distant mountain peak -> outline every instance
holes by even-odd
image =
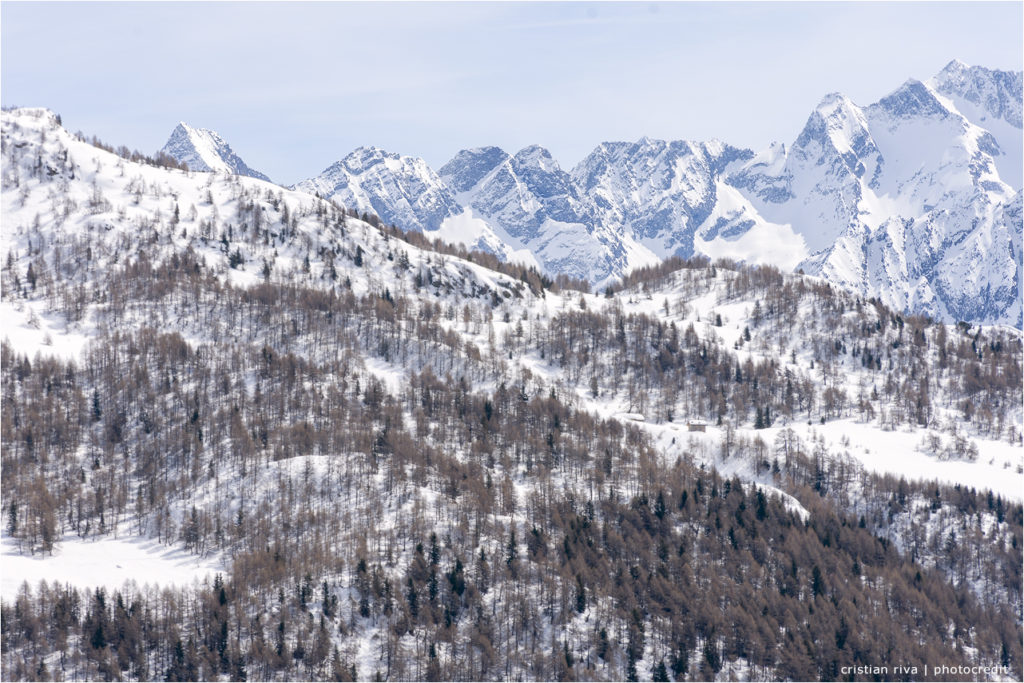
[[[825,95],[811,114],[792,148],[799,156],[808,153],[817,158],[821,151],[826,149],[837,150],[844,154],[852,143],[858,147],[867,142],[867,124],[864,111],[844,94],[836,92]]]
[[[953,58],[940,72],[940,74],[955,74],[962,73],[970,68],[966,63],[957,58]]]
[[[536,166],[546,171],[552,171],[559,170],[559,166],[552,156],[549,150],[542,146],[537,144],[533,144],[525,147],[520,150],[515,154],[514,158],[517,163],[527,166]]]
[[[494,146],[482,146],[462,151],[472,154],[480,156],[498,154],[507,154],[500,147]]]
[[[180,120],[161,151],[188,165],[189,169],[202,172],[224,172],[252,177],[267,181],[271,180],[267,176],[251,168],[235,153],[227,142],[216,132],[209,129],[194,127]]]
[[[364,145],[353,150],[346,158],[365,157],[377,157],[400,158],[399,154],[374,145]]]
[[[461,210],[447,186],[422,158],[402,155],[371,145],[357,148],[316,176],[295,184],[295,189],[335,199],[349,208],[364,212],[372,212],[385,222],[416,230],[437,230],[447,218],[460,214]]]
[[[1019,71],[1007,71],[991,69],[979,66],[970,66],[954,59],[930,81],[930,85],[939,93],[948,97],[959,98],[979,107],[988,115],[1005,121],[1016,128],[1024,127],[1022,119],[1022,99],[1024,99],[1024,75]]]
[[[439,169],[439,174],[454,191],[460,193],[469,191],[474,187],[489,173],[497,167],[511,159],[510,155],[501,148],[494,146],[485,146],[460,151],[447,163]]]
[[[392,159],[399,160],[400,156],[396,153],[391,153],[383,149],[373,145],[359,146],[353,150],[334,165],[340,165],[350,170],[359,171],[384,159]]]
[[[916,79],[910,78],[890,94],[879,101],[876,106],[897,118],[924,117],[930,117],[944,119],[949,115],[949,111],[936,97],[934,91],[924,83]]]
[[[840,92],[831,92],[823,96],[816,107],[816,111],[824,113],[829,113],[835,110],[838,106],[847,104],[851,102],[847,96]]]

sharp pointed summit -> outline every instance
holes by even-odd
[[[188,165],[190,170],[204,172],[224,172],[252,177],[270,182],[269,177],[251,168],[234,152],[229,144],[216,132],[208,129],[193,127],[184,122],[179,122],[161,151]]]

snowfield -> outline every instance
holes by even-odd
[[[46,311],[46,307],[40,302],[18,302],[2,301],[0,305],[0,318],[3,322],[1,337],[6,340],[19,352],[34,358],[36,353],[51,356],[56,356],[66,360],[73,360],[79,357],[95,330],[84,330],[79,326],[69,325],[63,317]]]
[[[5,601],[12,601],[26,582],[34,588],[40,580],[62,585],[67,584],[86,589],[104,588],[109,592],[121,589],[125,583],[134,583],[139,587],[150,586],[157,587],[186,586],[212,579],[213,575],[227,569],[218,557],[202,557],[189,553],[178,547],[160,544],[156,540],[136,537],[113,538],[109,537],[91,538],[86,540],[65,536],[56,547],[52,555],[39,554],[29,555],[21,554],[15,541],[7,537],[2,538],[0,561],[0,595]]]

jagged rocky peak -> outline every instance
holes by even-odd
[[[501,164],[511,159],[510,155],[500,148],[492,146],[462,150],[440,169],[439,174],[453,191],[464,192],[471,190],[488,174]]]
[[[317,176],[308,180],[298,183],[296,187],[303,190],[302,185],[315,181],[322,185],[329,180],[335,182],[345,183],[352,172],[359,173],[382,161],[388,153],[374,146],[362,146],[353,150],[343,157],[326,168]],[[323,190],[323,186],[316,189]]]
[[[369,146],[360,146],[345,156],[343,160],[348,168],[358,168],[388,156],[388,152],[370,144]],[[399,158],[396,153],[393,158]]]
[[[423,230],[437,230],[447,218],[457,215],[463,211],[446,185],[422,158],[401,155],[373,146],[364,146],[356,149],[314,177],[295,184],[297,189],[332,199],[349,208],[375,214],[386,223],[392,223],[406,229]]]
[[[940,93],[947,96],[958,97],[984,109],[987,114],[1004,121],[1017,128],[1022,128],[1022,100],[1024,100],[1024,73],[1016,71],[994,70],[979,66],[970,66],[955,58],[932,79],[932,85]]]
[[[880,160],[877,146],[871,134],[869,121],[865,111],[842,93],[830,93],[823,98],[809,117],[801,133],[793,144],[787,157],[786,169],[790,174],[801,175],[806,172],[818,173],[810,168],[799,169],[807,164],[828,169],[838,177],[846,177],[847,171],[860,178],[866,171],[865,161],[876,168]]]
[[[428,188],[441,184],[438,176],[422,158],[402,155],[372,145],[358,147],[331,168],[341,165],[351,173],[360,174],[382,174],[391,175],[396,179],[423,182]]]
[[[873,106],[886,112],[894,118],[904,118],[924,117],[940,119],[948,118],[950,112],[936,97],[934,92],[924,83],[915,79],[908,79],[904,84]]]
[[[945,76],[948,77],[961,76],[972,68],[964,62],[958,58],[953,58],[939,73],[939,77]]]
[[[511,160],[512,169],[515,175],[525,187],[526,191],[542,203],[547,199],[574,200],[578,199],[578,193],[568,173],[563,170],[547,149],[539,145],[530,145],[518,151]],[[579,220],[578,207],[560,203],[547,205],[547,210],[553,212],[552,217],[562,221],[573,222]]]
[[[628,155],[628,150],[632,149],[637,143],[631,143],[623,141],[602,142],[573,168],[571,174],[576,182],[580,184],[585,191],[589,191],[600,182],[603,175],[607,173],[609,168],[620,164],[623,157]]]
[[[825,95],[808,118],[804,128],[794,144],[797,148],[806,146],[808,142],[814,140],[822,142],[830,140],[834,143],[863,131],[867,129],[867,122],[863,110],[842,93],[835,92]]]
[[[572,176],[587,192],[599,185],[611,183],[633,185],[643,185],[648,177],[657,176],[667,184],[660,189],[667,190],[672,189],[671,179],[681,174],[692,174],[696,168],[702,176],[708,172],[718,174],[732,161],[749,159],[754,156],[751,150],[737,148],[714,139],[706,142],[653,139],[645,136],[634,142],[602,142],[572,170]],[[688,157],[694,157],[689,163],[680,166],[677,162]]]
[[[823,116],[829,116],[839,111],[846,110],[855,106],[847,96],[840,92],[831,92],[822,97],[815,110]]]
[[[717,139],[713,139],[699,143],[699,148],[707,159],[707,163],[711,166],[715,173],[722,173],[729,164],[738,161],[748,161],[754,157],[754,150],[736,147]]]
[[[388,161],[414,164],[421,160],[411,157],[403,157],[397,153],[388,151],[373,145],[357,147],[345,157],[342,161],[349,170],[360,171],[381,163]]]
[[[549,150],[537,144],[533,144],[523,148],[516,153],[514,160],[517,165],[523,168],[534,168],[549,173],[555,173],[562,170],[552,156]]]
[[[234,152],[229,144],[216,132],[205,128],[196,128],[184,122],[179,122],[161,151],[188,165],[189,169],[204,172],[216,171],[248,176],[269,181],[267,176],[251,168]]]

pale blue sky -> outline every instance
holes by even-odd
[[[999,69],[1022,70],[1024,6],[1021,2],[683,3],[27,3],[4,1],[0,6],[0,98],[4,105],[45,106],[60,112],[67,127],[148,152],[160,148],[178,120],[217,130],[248,164],[287,184],[314,175],[361,144],[424,157],[436,170],[460,149],[493,144],[512,152],[532,142],[548,147],[564,168],[570,168],[601,141],[652,137],[720,140],[758,150],[774,140],[792,143],[816,103],[827,93],[840,90],[862,105],[873,102],[910,78],[929,79],[952,58]]]

